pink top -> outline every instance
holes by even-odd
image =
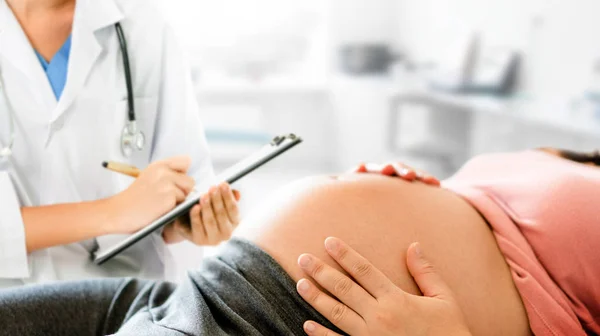
[[[513,278],[527,311],[531,329],[537,335],[564,335],[573,336],[591,334],[600,335],[600,167],[589,166],[553,156],[544,152],[532,150],[514,153],[490,154],[477,157],[467,163],[451,178],[443,182],[443,186],[465,198],[484,216],[490,225],[500,248],[510,266]]]

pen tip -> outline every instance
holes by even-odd
[[[108,164],[108,162],[104,161],[103,163],[102,161],[102,166],[105,168],[107,168]]]

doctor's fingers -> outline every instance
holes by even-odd
[[[181,173],[186,173],[188,170],[191,164],[191,158],[188,156],[183,155],[181,156],[176,156],[165,159],[157,162],[157,164],[162,164],[166,165],[169,169],[174,170]]]
[[[188,240],[198,245],[204,245],[208,243],[208,238],[207,233],[204,227],[202,219],[202,212],[200,204],[196,204],[190,211],[189,215],[190,217],[190,225],[188,226],[181,223],[181,227],[179,233],[183,236]]]
[[[162,232],[162,237],[166,244],[173,244],[178,243],[188,238],[189,232],[189,227],[186,228],[184,224],[179,220],[172,223],[165,226]]]
[[[167,174],[167,178],[186,194],[186,195],[190,193],[193,189],[195,185],[195,181],[193,178],[189,176],[184,174],[171,171]]]
[[[220,187],[227,215],[230,221],[233,226],[233,229],[237,227],[240,221],[240,217],[239,210],[237,205],[237,201],[239,200],[241,196],[237,190],[232,190],[228,183],[223,183]]]
[[[230,238],[234,229],[233,223],[230,221],[225,204],[224,197],[225,199],[226,195],[222,190],[221,187],[215,187],[211,192],[211,200],[213,213],[217,223],[218,228],[220,233],[219,240],[226,240]]]
[[[219,231],[218,224],[215,218],[214,213],[212,206],[211,194],[213,189],[212,187],[208,194],[204,195],[201,202],[201,210],[202,228],[206,231],[207,239],[206,243],[210,245],[216,245],[219,241]],[[198,228],[194,227],[193,229],[195,230]]]
[[[184,191],[177,187],[173,187],[173,190],[172,188],[175,198],[175,203],[178,204],[182,202],[186,199],[187,195]]]
[[[174,197],[175,204],[178,204],[184,201],[189,193],[190,188],[186,179],[174,173],[169,174],[167,178],[160,181],[158,185],[154,185],[153,187],[158,187],[156,196],[162,197],[166,201],[172,202]]]

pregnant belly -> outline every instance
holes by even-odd
[[[513,283],[509,269],[485,220],[464,200],[447,190],[376,175],[353,174],[336,177],[310,177],[285,186],[269,198],[241,224],[241,234],[265,250],[296,280],[306,276],[295,263],[299,255],[306,252],[312,253],[335,266],[324,250],[323,242],[327,236],[335,236],[344,240],[386,274],[396,285],[413,294],[421,294],[406,268],[406,249],[412,242],[419,241],[425,253],[455,293],[474,335],[529,335],[528,321],[519,295]],[[253,228],[244,232],[244,226]]]

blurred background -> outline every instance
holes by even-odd
[[[301,176],[344,172],[359,162],[402,161],[443,178],[448,177],[472,156],[485,152],[511,151],[547,146],[589,150],[600,148],[600,45],[596,40],[600,27],[600,0],[344,0],[161,0],[164,11],[189,55],[199,103],[216,170],[220,171],[252,152],[278,134],[294,133],[305,139],[303,144],[235,185],[244,195],[240,204],[243,215],[275,188]],[[183,243],[174,247],[175,253],[187,253],[191,247]]]

